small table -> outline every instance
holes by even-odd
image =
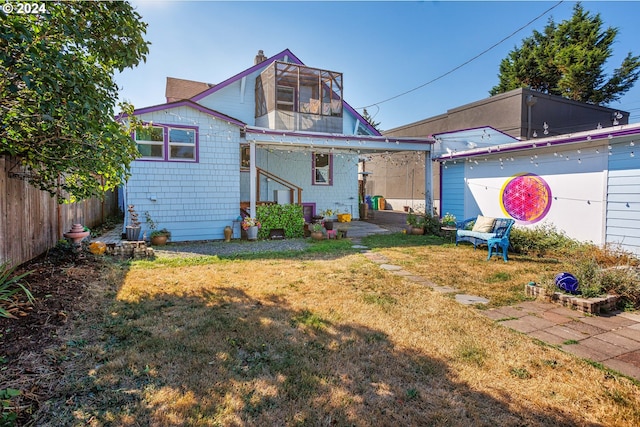
[[[443,231],[445,235],[449,237],[451,243],[453,243],[453,241],[457,228],[452,226],[441,226],[441,231]]]

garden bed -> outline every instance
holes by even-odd
[[[602,297],[592,298],[584,298],[559,292],[550,292],[545,288],[537,285],[525,284],[525,292],[527,296],[546,299],[554,302],[558,302],[565,306],[576,310],[582,312],[596,315],[601,313],[615,311],[620,297],[616,295],[606,295]]]

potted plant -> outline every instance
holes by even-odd
[[[309,227],[310,235],[311,233],[311,238],[315,240],[320,240],[324,239],[323,228],[324,228],[322,223],[311,223]]]
[[[256,218],[249,217],[245,217],[241,223],[242,229],[246,231],[248,240],[257,240],[258,231],[261,226],[260,221]]]
[[[409,212],[407,216],[406,222],[410,228],[411,234],[420,235],[424,234],[425,219],[422,215],[417,215],[413,212]]]
[[[456,225],[456,217],[452,214],[447,212],[442,218],[442,223],[444,226],[451,227],[455,227]]]
[[[157,230],[152,231],[149,236],[152,245],[158,245],[156,246],[166,245],[167,241],[171,239],[171,232],[164,228],[163,229]]]
[[[324,228],[327,230],[333,230],[333,217],[334,211],[331,209],[327,209],[321,212],[324,218]]]
[[[158,245],[156,246],[166,245],[167,241],[171,239],[171,232],[165,228],[158,230],[158,223],[153,220],[149,212],[145,210],[145,220],[150,230],[149,238],[152,245]]]
[[[134,205],[128,205],[129,219],[129,225],[125,226],[126,232],[126,239],[130,241],[135,241],[139,240],[139,237],[141,229],[140,221],[138,219],[138,214],[135,210]]]

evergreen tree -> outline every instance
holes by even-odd
[[[514,48],[500,64],[499,84],[491,89],[490,94],[494,95],[518,88],[523,87],[550,94],[562,96],[577,101],[599,105],[609,103],[618,99],[632,87],[640,75],[640,57],[629,52],[619,68],[614,71],[612,77],[605,76],[604,65],[612,55],[612,45],[618,33],[618,29],[612,27],[602,30],[603,23],[598,13],[594,16],[585,11],[579,2],[574,6],[572,18],[557,25],[550,19],[543,32],[534,31],[533,35],[523,40],[520,48]]]
[[[363,111],[362,117],[375,129],[378,131],[380,131],[379,127],[380,123],[381,122],[375,122],[373,118],[368,112],[366,108]]]

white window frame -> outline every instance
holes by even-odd
[[[163,135],[162,141],[144,140],[138,140],[138,131],[135,132],[134,139],[137,145],[161,146],[162,150],[162,156],[142,156],[141,159],[148,160],[162,161],[165,157],[165,148],[164,139],[165,139],[164,135],[165,129],[161,126],[151,126],[151,129],[160,129],[162,132],[162,137]]]
[[[196,126],[181,126],[169,124],[153,124],[150,128],[162,130],[162,141],[158,141],[138,140],[138,131],[134,132],[133,138],[136,145],[147,145],[160,146],[162,149],[162,156],[141,156],[138,160],[165,162],[169,161],[174,162],[182,162],[195,163],[199,162],[198,154],[199,144],[199,128]],[[180,130],[189,132],[193,132],[193,143],[174,142],[170,141],[171,130]],[[193,158],[172,157],[171,152],[171,147],[193,147]]]
[[[167,152],[168,160],[174,161],[187,162],[196,162],[197,156],[197,129],[193,128],[181,127],[177,127],[168,127],[166,131],[167,147]],[[191,143],[175,142],[171,141],[171,130],[176,130],[188,132],[193,132],[193,142]],[[192,147],[193,151],[193,158],[176,157],[172,157],[172,147]]]
[[[324,153],[319,153],[313,152],[312,175],[312,184],[322,186],[333,186],[333,161],[332,154]],[[327,166],[319,167],[316,164],[316,156],[326,157],[327,161]],[[317,177],[319,173],[326,181],[318,181]]]

